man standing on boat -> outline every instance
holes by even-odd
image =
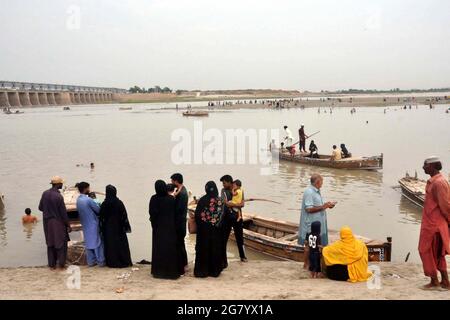
[[[299,152],[306,152],[306,139],[307,137],[304,130],[304,124],[301,124],[301,128],[299,130]]]
[[[336,202],[324,202],[321,195],[320,190],[323,184],[323,179],[321,175],[317,174],[313,174],[310,179],[310,186],[305,191],[303,195],[299,228],[298,237],[298,244],[304,245],[307,233],[311,233],[311,224],[316,221],[321,222],[321,242],[323,246],[328,245],[328,234],[326,209],[331,209],[335,207]],[[308,256],[308,252],[305,251],[305,261]],[[308,267],[306,262],[304,268]]]
[[[77,200],[76,204],[79,215],[80,221],[82,225],[85,245],[87,262],[90,267],[97,265],[101,267],[105,266],[104,247],[103,242],[100,236],[99,221],[99,217],[100,207],[93,199],[88,196],[90,192],[90,185],[86,182],[81,182],[77,184],[80,195]]]
[[[295,151],[293,143],[293,138],[291,130],[287,127],[289,126],[284,126],[285,133],[286,135],[284,140],[286,149],[288,150],[291,155],[294,155]]]
[[[71,230],[67,213],[63,197],[59,191],[63,185],[63,179],[55,175],[51,180],[52,187],[43,193],[39,205],[39,210],[43,212],[43,221],[44,231],[47,247],[48,265],[51,269],[55,269],[58,265],[62,270],[65,266],[67,255],[67,244],[69,240],[69,236],[68,234]]]
[[[423,166],[424,172],[432,177],[427,182],[419,242],[419,253],[423,264],[424,274],[431,278],[430,284],[424,286],[425,289],[432,289],[440,286],[445,289],[450,289],[449,279],[447,270],[446,255],[450,254],[449,239],[450,191],[449,183],[440,171],[442,169],[442,165],[438,157],[433,156],[426,159]],[[438,270],[442,278],[440,284],[438,278]]]

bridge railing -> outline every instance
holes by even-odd
[[[129,90],[119,88],[97,87],[82,86],[70,85],[48,84],[38,83],[16,82],[10,81],[0,81],[0,90],[8,90],[41,91],[66,92],[73,92],[96,93],[127,93]]]

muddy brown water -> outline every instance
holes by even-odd
[[[48,187],[49,178],[57,174],[63,176],[70,186],[83,179],[91,183],[92,189],[103,191],[107,184],[114,184],[127,208],[133,230],[129,237],[133,260],[151,259],[151,230],[148,212],[148,204],[155,179],[169,180],[171,173],[178,172],[184,173],[186,186],[194,195],[201,196],[206,182],[214,179],[218,184],[221,176],[228,173],[242,181],[246,197],[270,199],[282,203],[254,202],[247,204],[246,211],[264,216],[299,222],[301,196],[311,174],[317,172],[324,175],[323,198],[338,201],[337,207],[328,211],[329,228],[339,229],[343,224],[351,226],[354,232],[371,238],[384,239],[388,236],[393,237],[393,260],[402,261],[410,251],[410,261],[419,261],[417,246],[422,211],[402,196],[399,190],[394,187],[407,170],[411,175],[417,170],[419,177],[426,178],[421,169],[424,158],[430,155],[442,156],[445,175],[450,171],[450,114],[444,113],[449,105],[441,105],[432,110],[425,106],[406,110],[391,106],[385,115],[382,108],[358,108],[356,114],[351,114],[349,108],[335,108],[332,113],[318,113],[317,109],[259,110],[242,109],[229,112],[215,112],[202,119],[183,117],[180,111],[162,109],[155,112],[150,109],[171,108],[176,104],[136,104],[131,111],[118,111],[119,106],[72,106],[70,111],[64,111],[60,108],[46,108],[28,109],[21,115],[0,115],[0,190],[5,196],[5,209],[0,212],[0,266],[30,266],[46,264],[46,250],[42,222],[34,226],[23,226],[20,219],[27,206],[41,219],[41,214],[37,208],[41,193]],[[176,143],[170,140],[173,130],[184,128],[192,132],[195,121],[202,121],[203,129],[215,128],[224,133],[226,129],[281,129],[286,123],[292,130],[296,139],[298,126],[304,122],[307,134],[321,130],[314,138],[321,153],[329,153],[333,144],[345,143],[354,155],[373,155],[384,154],[384,169],[378,172],[337,170],[280,162],[277,174],[260,175],[261,165],[250,164],[216,165],[175,165],[171,158],[171,151]],[[193,255],[195,236],[190,236],[187,241],[191,259]],[[262,255],[251,253],[251,259],[265,259]],[[87,165],[92,161],[97,165],[93,171]],[[229,256],[237,255],[232,244]]]

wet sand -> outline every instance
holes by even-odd
[[[419,288],[429,280],[423,275],[420,264],[400,263],[381,263],[377,265],[381,268],[381,289],[368,289],[367,283],[356,283],[338,282],[325,279],[310,279],[308,272],[304,271],[301,263],[273,261],[252,261],[245,263],[233,261],[227,270],[223,272],[219,278],[198,279],[193,277],[191,264],[189,273],[178,280],[161,280],[150,277],[150,266],[134,266],[140,270],[125,269],[93,268],[81,267],[81,289],[67,289],[66,282],[69,275],[62,271],[51,271],[44,267],[16,268],[0,268],[0,299],[61,299],[66,300],[89,299],[164,299],[176,300],[181,299],[219,299],[223,300],[236,299],[248,300],[253,299],[297,299],[301,300],[314,299],[387,299],[391,300],[402,299],[449,300],[450,294],[449,290],[423,290]],[[132,272],[126,281],[117,278],[127,272]],[[115,292],[120,288],[124,289],[122,293]]]

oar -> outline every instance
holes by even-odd
[[[245,199],[245,202],[254,201],[261,201],[270,202],[278,204],[282,204],[279,202],[267,199],[259,198],[248,198],[250,199]]]
[[[308,139],[317,134],[321,132],[319,131],[316,132],[306,137],[306,139]],[[299,141],[295,143],[293,144],[295,145],[297,144],[301,141]]]
[[[269,202],[277,204],[282,204],[279,202],[268,199],[258,198],[247,198],[249,199],[245,199],[244,198],[245,202],[256,201],[260,201]],[[188,204],[191,205],[195,204],[194,201],[192,201]]]

